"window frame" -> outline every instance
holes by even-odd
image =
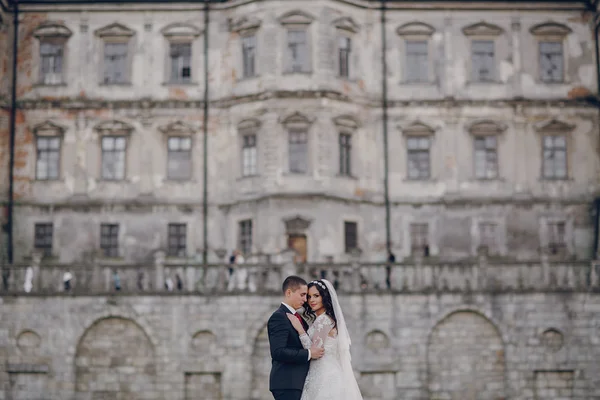
[[[51,257],[53,251],[54,231],[54,227],[52,222],[36,222],[34,225],[34,250],[42,252],[43,257]],[[41,233],[44,233],[44,236],[42,237]]]
[[[415,85],[424,85],[433,83],[435,80],[435,72],[433,66],[433,52],[434,48],[432,42],[432,36],[435,32],[435,28],[430,25],[420,22],[412,22],[403,25],[397,28],[396,32],[400,39],[401,71],[400,84]],[[408,46],[408,42],[426,42],[427,54],[427,71],[425,80],[413,80],[409,79],[408,74],[409,69]]]
[[[187,256],[188,244],[187,246],[188,236],[188,228],[187,223],[169,223],[167,226],[167,256],[172,257],[183,258]],[[174,245],[174,241],[176,242]]]
[[[311,29],[312,23],[315,18],[306,12],[298,10],[294,10],[285,14],[278,19],[283,28],[285,33],[283,42],[284,46],[282,53],[283,57],[283,74],[312,74],[314,68],[313,63],[313,58],[312,53],[314,49],[312,41]],[[290,54],[290,31],[299,31],[304,32],[306,45],[306,61],[301,70],[295,70],[293,64]]]
[[[110,135],[106,134],[108,135],[104,135],[100,138],[101,160],[100,180],[105,181],[117,182],[126,180],[127,174],[127,163],[128,137],[125,135]],[[122,161],[123,165],[121,175],[120,177],[109,177],[105,176],[105,162],[107,162],[106,155],[110,152],[111,154],[122,153],[123,155],[123,159]],[[116,147],[118,139],[124,139],[125,144],[123,149],[104,149],[104,143],[105,139],[113,139],[115,148]]]
[[[197,38],[204,32],[193,25],[184,23],[175,23],[167,26],[161,31],[165,39],[166,46],[165,59],[165,85],[195,85],[198,78],[195,68],[199,63],[199,55],[203,53],[197,47]],[[189,45],[190,54],[189,57],[189,64],[190,74],[189,79],[183,80],[184,79],[173,80],[172,45]]]
[[[307,176],[311,174],[313,169],[311,146],[312,142],[310,128],[313,122],[305,116],[297,112],[282,120],[282,124],[285,130],[285,149],[286,155],[284,158],[287,164],[285,168],[288,174],[303,176]],[[291,144],[292,134],[300,134],[301,132],[305,138],[305,163],[306,169],[304,172],[296,171],[292,168],[291,161]]]
[[[468,82],[474,84],[483,84],[500,83],[498,48],[498,42],[500,38],[505,32],[501,27],[485,22],[480,22],[464,27],[462,31],[468,41],[469,54],[468,71]],[[482,80],[475,76],[474,59],[474,42],[492,42],[493,46],[493,71],[490,78]]]
[[[249,79],[256,78],[258,75],[258,37],[256,29],[251,31],[247,31],[240,35],[241,52],[242,70],[242,79]],[[246,58],[247,53],[245,43],[251,38],[255,39],[254,40],[253,55],[251,71],[252,73],[250,74],[247,69],[248,64]]]
[[[99,164],[98,179],[105,182],[122,182],[128,180],[129,166],[129,149],[131,137],[133,130],[132,126],[120,121],[113,120],[104,122],[96,126],[95,129],[98,135]],[[103,142],[105,137],[123,137],[125,140],[125,144],[123,166],[123,177],[118,179],[106,178],[104,175],[104,155]]]
[[[68,68],[68,45],[69,40],[72,35],[72,31],[62,23],[50,21],[46,21],[40,25],[34,30],[33,35],[37,40],[37,54],[38,62],[37,85],[42,86],[62,86],[67,84],[66,76],[66,72]],[[60,47],[61,66],[59,72],[48,73],[44,73],[43,66],[43,57],[42,52],[44,43]],[[56,78],[47,79],[51,75]]]
[[[62,179],[63,171],[62,165],[63,159],[63,141],[66,128],[49,121],[46,121],[35,126],[32,130],[34,134],[35,142],[35,146],[34,179],[41,182],[54,181],[58,181]],[[57,155],[56,164],[56,170],[57,174],[56,177],[50,177],[42,178],[39,173],[40,153],[40,140],[51,140],[54,139],[58,141],[58,147],[56,150]]]
[[[409,228],[409,233],[410,255],[414,257],[414,256],[418,256],[427,257],[431,256],[431,224],[428,222],[413,222],[415,221],[409,223],[408,230]],[[415,234],[416,231],[420,231],[419,234],[419,239],[425,239],[423,240],[416,240],[417,238]],[[422,253],[418,252],[416,251],[421,249]]]
[[[119,244],[120,240],[120,225],[117,223],[102,223],[100,226],[100,249],[104,257],[109,258],[116,258],[120,257],[120,248]]]
[[[172,133],[167,136],[167,145],[166,143],[167,153],[166,180],[174,181],[183,182],[192,180],[193,168],[193,157],[192,153],[194,144],[191,136]],[[171,173],[170,165],[173,160],[174,153],[181,154],[187,154],[187,160],[185,160],[188,165],[187,173],[183,176],[176,176]],[[179,143],[179,149],[171,149],[170,146],[173,140],[177,140]],[[189,144],[189,149],[181,149],[181,145],[183,141],[187,141]]]
[[[503,136],[503,132],[506,130],[506,126],[495,121],[489,120],[480,120],[471,124],[468,129],[473,141],[473,160],[472,164],[473,172],[473,179],[480,181],[492,181],[501,179],[500,147]],[[496,175],[493,177],[487,177],[487,169],[488,161],[486,156],[486,167],[484,176],[479,176],[477,166],[477,140],[486,140],[491,137],[495,138],[495,166]],[[487,157],[487,149],[484,149],[486,152]]]
[[[261,123],[258,119],[247,119],[242,121],[237,125],[238,134],[240,157],[239,173],[241,178],[249,178],[257,176],[260,174],[260,164],[259,145],[258,140]],[[254,136],[254,166],[253,170],[247,173],[245,168],[246,166],[246,153],[245,149],[250,147],[245,147],[245,138]]]
[[[352,254],[356,250],[360,249],[359,242],[359,225],[357,221],[351,220],[344,220],[343,226],[344,228],[343,233],[344,231],[344,253],[348,254]],[[354,232],[349,232],[349,227],[353,227]],[[350,242],[353,241],[348,239],[353,239],[354,243]],[[354,246],[351,245],[354,244]]]
[[[356,150],[358,146],[356,144],[358,130],[361,126],[359,121],[350,115],[342,115],[332,119],[337,133],[337,166],[333,166],[337,172],[337,176],[347,178],[353,178],[356,176],[357,168],[357,158],[361,156]],[[342,147],[342,136],[348,137],[349,141],[347,148],[348,152],[347,163],[348,170],[344,171],[342,164],[343,160]]]
[[[237,247],[242,253],[245,256],[252,254],[253,245],[254,227],[253,218],[247,218],[238,221],[238,230]]]
[[[101,44],[101,53],[99,75],[99,84],[102,86],[123,85],[127,85],[131,84],[133,54],[133,39],[135,35],[134,31],[118,23],[114,23],[94,31]],[[106,71],[107,66],[106,55],[106,47],[111,44],[121,44],[125,46],[126,52],[124,59],[124,63],[123,80],[106,82]]]
[[[540,180],[549,182],[556,181],[554,182],[566,181],[571,179],[572,170],[571,159],[569,156],[569,149],[573,149],[573,137],[572,133],[575,129],[575,125],[570,124],[554,119],[553,119],[548,122],[544,122],[535,127],[539,137],[540,161]],[[564,161],[565,175],[560,177],[554,176],[547,176],[545,170],[546,170],[545,147],[546,138],[557,139],[555,138],[562,137],[564,142]]]
[[[546,85],[557,85],[570,83],[568,74],[569,70],[568,57],[565,50],[567,48],[566,44],[568,35],[572,33],[572,31],[568,26],[553,22],[548,22],[546,23],[538,24],[531,27],[530,32],[533,36],[534,42],[536,48],[535,65],[536,68],[534,74],[538,83]],[[560,80],[542,80],[541,61],[541,43],[545,42],[553,43],[560,43],[562,52],[562,76]]]

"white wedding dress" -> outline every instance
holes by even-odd
[[[352,369],[350,353],[350,339],[343,314],[339,304],[336,291],[329,281],[322,279],[331,294],[334,311],[337,321],[336,329],[332,331],[334,324],[332,319],[324,313],[317,317],[306,333],[300,336],[303,347],[309,349],[314,345],[324,348],[324,354],[320,359],[312,360],[302,393],[301,400],[363,400],[362,396]]]
[[[313,343],[320,347],[324,347],[324,353],[322,358],[311,361],[309,371],[305,383],[302,395],[301,400],[345,400],[348,398],[342,394],[344,387],[342,369],[338,353],[337,338],[329,335],[333,327],[333,321],[325,314],[318,316],[313,324],[308,330],[307,334],[300,336],[304,348],[309,349]]]

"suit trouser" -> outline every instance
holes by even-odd
[[[272,391],[271,391],[275,400],[299,400],[301,399],[302,391],[300,390],[274,390]]]

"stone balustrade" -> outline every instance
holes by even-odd
[[[2,270],[1,294],[57,295],[62,294],[82,295],[123,294],[225,294],[278,293],[281,283],[286,276],[296,274],[309,279],[328,278],[343,293],[381,292],[412,293],[444,292],[457,293],[481,292],[600,291],[600,262],[552,262],[543,259],[537,262],[505,263],[479,259],[475,261],[450,263],[417,261],[411,264],[367,264],[363,263],[341,264],[297,264],[291,263],[273,264],[269,263],[232,265],[220,264],[177,263],[166,261],[164,257],[157,257],[153,264],[127,264],[115,261],[73,265],[43,263],[38,256],[29,264],[5,266]]]

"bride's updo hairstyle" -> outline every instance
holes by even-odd
[[[333,320],[334,324],[333,328],[336,328],[337,324],[337,320],[334,311],[331,296],[327,287],[321,280],[317,280],[309,282],[307,286],[309,290],[313,287],[316,287],[322,299],[322,303],[325,309],[325,313]],[[306,318],[310,321],[314,321],[316,318],[316,314],[312,310],[307,302],[304,306]]]

